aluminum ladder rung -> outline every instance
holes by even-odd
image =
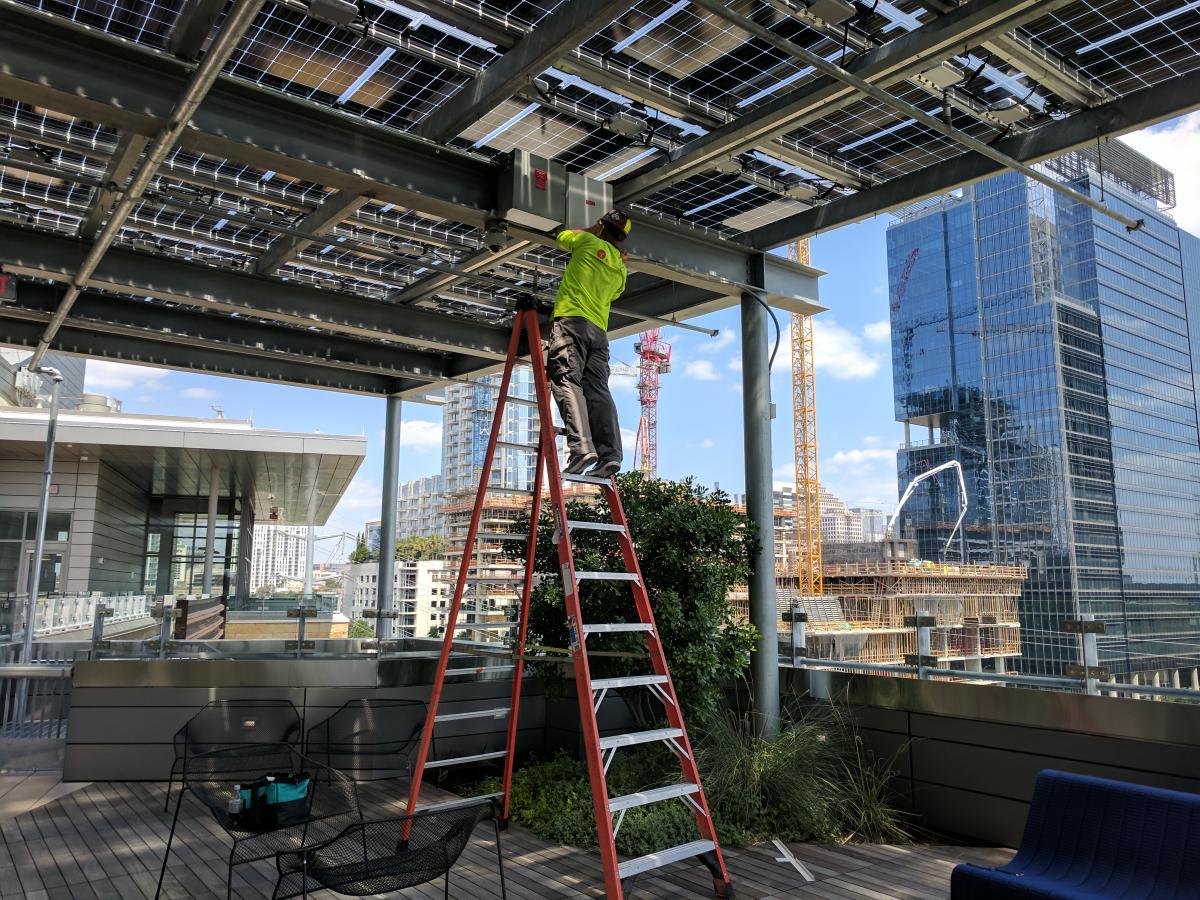
[[[621,880],[683,860],[703,855],[716,849],[714,842],[706,840],[699,840],[620,863],[618,870]]]
[[[538,406],[537,401],[511,395],[506,395],[505,400],[506,404],[512,404],[536,409]]]
[[[528,541],[528,534],[524,534],[517,532],[477,532],[476,536],[476,540],[506,541]]]
[[[483,709],[457,713],[441,714],[435,716],[435,722],[441,722],[460,721],[473,719],[490,718],[498,719],[507,717],[510,713],[510,707]]]
[[[582,631],[585,636],[594,633],[650,632],[654,629],[647,623],[608,623],[606,624],[586,624],[582,626]]]
[[[506,621],[502,622],[492,622],[460,623],[456,624],[455,630],[478,630],[501,629],[518,628],[520,623],[511,621]]]
[[[664,675],[647,675],[643,676],[634,676],[600,679],[593,679],[591,685],[592,691],[609,690],[626,687],[645,686],[657,684],[664,684],[668,682],[668,677]]]
[[[497,448],[535,452],[539,449],[537,444],[528,444],[499,440],[494,443]]]
[[[609,478],[603,478],[582,474],[567,474],[563,473],[561,478],[565,481],[587,484],[591,484],[612,487],[612,480]]]
[[[646,790],[610,799],[609,804],[609,812],[616,812],[627,809],[634,808],[666,800],[684,797],[697,793],[700,789],[699,785],[692,783],[684,783]]]
[[[625,572],[583,571],[576,571],[575,576],[577,581],[591,580],[604,581],[627,581],[636,582],[640,580],[639,576],[635,573]]]
[[[614,523],[596,522],[577,520],[568,520],[567,525],[568,529],[601,531],[612,532],[625,533],[625,527]]]
[[[621,747],[632,746],[640,744],[677,739],[683,736],[683,729],[666,728],[639,732],[634,732],[600,738],[599,747],[602,751]]]
[[[419,809],[423,814],[433,811],[447,811],[479,804],[485,800],[499,800],[503,798],[503,792],[489,794],[477,795],[441,802],[428,803],[424,802],[420,804]]]
[[[441,760],[431,760],[426,762],[426,768],[439,767],[448,767],[467,764],[476,762],[502,758],[507,755],[507,751],[502,750],[485,753],[447,759]]]

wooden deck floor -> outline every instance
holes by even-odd
[[[0,896],[7,898],[118,898],[124,900],[153,896],[170,820],[162,810],[165,785],[153,783],[96,784],[77,789],[16,815],[0,816]],[[961,847],[791,844],[787,847],[818,879],[810,884],[769,844],[725,853],[739,899],[820,898],[827,900],[885,900],[948,897],[949,871],[962,860],[998,865],[1009,858],[1011,851]],[[598,855],[549,844],[516,826],[501,836],[509,895],[513,899],[603,897]],[[220,828],[193,800],[185,801],[163,895],[194,898],[223,897],[228,844]],[[492,830],[481,826],[451,875],[451,897],[464,900],[489,900],[500,895]],[[701,864],[684,862],[637,881],[637,897],[674,898],[711,896],[711,884]],[[270,897],[275,872],[271,862],[237,867],[233,893],[239,897]],[[373,814],[401,807],[397,791],[382,792],[368,789],[364,801]],[[402,896],[442,898],[441,882],[405,891]]]

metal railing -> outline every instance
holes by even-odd
[[[0,737],[30,739],[60,739],[65,737],[71,690],[71,666],[38,664],[0,666]]]
[[[937,617],[923,610],[905,620],[905,630],[896,632],[908,640],[900,642],[902,662],[831,656],[822,658],[809,656],[810,640],[827,633],[813,629],[800,601],[783,612],[780,640],[780,665],[800,669],[983,683],[1104,696],[1200,703],[1200,688],[1171,685],[1120,681],[1100,662],[1097,637],[1105,633],[1104,624],[1089,614],[1063,622],[1064,634],[1078,640],[1078,657],[1083,663],[1065,665],[1062,675],[1008,673],[1006,659],[1019,660],[1019,647],[983,640],[968,653],[941,638]],[[861,647],[851,642],[845,646],[862,650],[871,631],[848,627],[835,633],[844,641],[858,633],[863,638]],[[982,624],[975,627],[981,632],[1003,629],[1004,625]],[[984,660],[989,660],[994,669],[984,670]]]
[[[34,638],[87,630],[92,627],[97,607],[112,608],[111,625],[148,618],[154,599],[153,595],[130,593],[79,592],[43,595],[36,600],[34,612]],[[0,596],[0,640],[20,641],[24,633],[28,598],[26,594],[7,593]]]

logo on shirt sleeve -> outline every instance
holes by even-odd
[[[606,251],[603,249],[597,249],[597,257],[602,260],[606,260]]]

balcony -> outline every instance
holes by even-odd
[[[74,893],[85,882],[97,894],[152,894],[170,821],[162,806],[175,730],[209,700],[234,697],[290,700],[308,723],[318,722],[350,698],[427,699],[439,646],[434,640],[188,641],[68,641],[49,639],[35,643],[35,665],[0,669],[4,714],[0,740],[4,776],[0,776],[0,810],[14,882],[22,892]],[[781,670],[781,692],[789,703],[838,703],[852,717],[864,742],[894,768],[895,801],[928,830],[928,842],[904,846],[763,844],[727,851],[728,864],[740,897],[947,897],[949,872],[960,861],[1003,864],[1020,836],[1034,777],[1041,768],[1059,768],[1184,790],[1200,789],[1193,761],[1200,746],[1200,692],[1104,684],[1092,695],[1087,681],[808,659]],[[514,824],[502,839],[510,890],[531,897],[603,896],[598,859],[593,852],[555,846]],[[527,680],[520,711],[519,753],[577,752],[581,742],[573,698],[548,695],[535,677]],[[176,896],[220,897],[225,851],[219,840],[195,818],[169,868],[168,884]],[[452,663],[472,673],[446,689],[446,712],[493,706],[511,691],[511,665],[464,642]],[[494,896],[497,888],[492,837],[480,829],[454,873],[463,896]],[[651,896],[702,896],[710,886],[703,869],[682,862],[638,883]],[[505,723],[475,719],[446,736],[445,754],[481,754],[502,745]],[[404,791],[391,781],[361,785],[366,815],[394,813]],[[269,896],[274,866],[263,863],[239,868],[235,889],[242,896]],[[605,735],[629,729],[619,710],[600,722]],[[13,712],[18,696],[26,699],[20,717]],[[429,786],[429,801],[446,797]]]

